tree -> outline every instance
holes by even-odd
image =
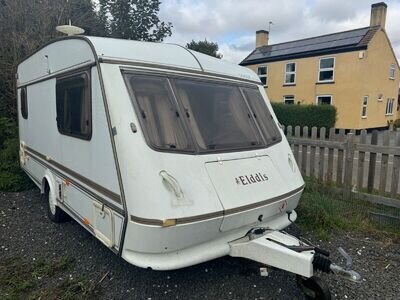
[[[157,41],[161,41],[166,37],[172,35],[172,25],[170,22],[166,23],[161,21],[158,16],[159,11],[159,7],[161,3],[159,0],[99,0],[99,17],[103,22],[105,30],[112,37],[134,40]]]
[[[16,120],[16,97],[15,76],[17,64],[25,57],[47,42],[61,34],[56,32],[55,27],[59,25],[67,24],[70,18],[72,23],[85,29],[87,34],[96,35],[103,35],[101,21],[95,12],[93,4],[91,0],[71,0],[68,2],[64,0],[1,0],[0,5],[0,106],[0,116],[10,117]]]
[[[204,41],[199,41],[197,42],[193,40],[185,46],[189,49],[199,52],[218,58],[222,58],[223,56],[222,54],[218,53],[219,47],[217,43],[211,42],[210,42],[205,39]]]

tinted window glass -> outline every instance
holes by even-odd
[[[193,150],[193,147],[184,129],[180,114],[171,93],[170,87],[167,79],[149,76],[127,75],[128,86],[136,101],[135,106],[137,114],[140,119],[146,138],[151,145],[157,148],[162,149]]]
[[[24,119],[27,119],[28,117],[28,108],[27,97],[27,93],[26,88],[22,88],[20,94],[20,102],[21,114]]]
[[[182,103],[184,111],[194,137],[198,145],[201,150],[232,149],[256,147],[262,145],[261,137],[252,118],[251,114],[239,89],[239,87],[216,83],[180,79],[174,81],[176,88],[178,97]]]
[[[57,79],[56,88],[57,125],[60,133],[84,139],[90,139],[92,130],[91,121],[91,107],[90,90],[89,77],[87,73],[82,73],[80,74],[61,79]]]
[[[244,88],[243,90],[246,97],[253,113],[255,118],[260,126],[267,144],[270,144],[281,140],[281,135],[277,126],[265,102],[258,89]]]

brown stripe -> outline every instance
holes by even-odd
[[[74,171],[67,168],[55,161],[50,158],[49,159],[44,155],[40,153],[29,147],[26,147],[28,153],[32,154],[38,157],[66,173],[70,176],[77,179],[83,183],[104,195],[108,197],[114,201],[120,204],[121,204],[121,200],[119,195],[105,188],[83,176],[79,174]],[[69,179],[74,184],[74,180]]]
[[[202,221],[229,215],[247,211],[253,209],[277,202],[284,199],[296,194],[304,189],[304,185],[294,190],[289,192],[273,198],[252,204],[246,205],[231,209],[205,214],[188,217],[180,218],[175,219],[177,225],[190,223]],[[164,221],[156,219],[148,219],[135,216],[131,215],[131,221],[145,225],[162,226]]]

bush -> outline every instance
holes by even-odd
[[[400,119],[396,119],[393,124],[394,128],[398,129],[399,128],[400,130]]]
[[[299,127],[307,126],[310,128],[315,126],[319,128],[321,127],[332,128],[335,126],[337,110],[334,106],[330,105],[292,105],[281,103],[271,103],[278,119],[281,124],[287,126],[291,125],[294,126],[301,126]]]
[[[0,191],[19,191],[28,189],[34,186],[31,181],[22,170],[19,165],[19,145],[18,130],[15,122],[8,118],[0,117]]]

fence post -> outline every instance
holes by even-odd
[[[345,153],[346,157],[345,161],[344,178],[344,195],[345,199],[350,198],[351,196],[352,188],[353,170],[353,166],[354,154],[355,150],[354,135],[352,132],[347,135],[347,139],[345,145]]]
[[[310,177],[314,178],[315,180],[315,164],[316,148],[315,146],[311,146],[310,149]],[[315,141],[317,140],[317,127],[312,127],[311,132],[311,139]]]
[[[343,169],[344,159],[344,150],[340,149],[338,149],[337,167],[336,178],[336,184],[337,186],[341,186],[343,183],[343,173],[344,167]],[[338,141],[343,142],[345,141],[345,132],[344,128],[339,130]]]
[[[358,154],[358,162],[357,181],[357,187],[358,191],[361,191],[363,187],[364,177],[364,172],[365,156],[365,152],[361,151],[359,151]],[[361,132],[360,139],[360,144],[366,144],[367,132],[364,128]]]
[[[380,178],[379,189],[379,194],[384,195],[386,191],[386,183],[387,179],[388,165],[389,155],[387,154],[382,153],[381,160]],[[382,145],[385,146],[389,146],[390,140],[389,132],[385,131],[383,135],[383,141]]]
[[[307,162],[308,150],[308,146],[306,145],[302,145],[302,167],[301,169],[303,176],[306,176],[307,170]],[[303,139],[308,139],[308,126],[304,126],[303,129]]]
[[[299,167],[300,167],[300,163],[299,148],[300,146],[296,143],[294,143],[294,153],[296,161]],[[300,126],[295,126],[295,136],[296,138],[300,138]]]
[[[327,178],[327,182],[330,183],[332,182],[333,178],[333,172],[334,154],[334,149],[332,148],[328,148],[328,159]],[[329,133],[329,140],[334,140],[335,138],[335,130],[334,128],[330,128]]]
[[[368,174],[368,180],[367,189],[370,194],[373,190],[374,186],[375,173],[376,165],[376,153],[370,152],[370,158]],[[373,145],[377,145],[378,139],[378,131],[376,130],[375,129],[372,133],[371,140],[371,144]]]
[[[396,154],[393,159],[393,169],[392,176],[391,189],[390,194],[392,198],[395,198],[397,194],[399,182],[400,180],[400,156],[396,156]],[[400,134],[399,132],[395,132],[397,133],[396,136],[395,145],[396,147],[400,147]]]
[[[323,182],[324,180],[324,173],[325,155],[325,147],[319,147],[318,167],[318,178],[320,182]],[[326,129],[327,128],[323,127],[321,128],[320,129],[320,140],[325,140],[326,136]]]

